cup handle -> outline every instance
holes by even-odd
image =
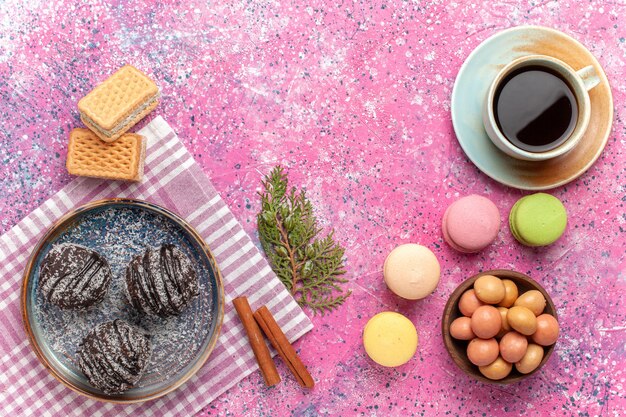
[[[601,81],[593,65],[588,66],[581,69],[576,72],[583,82],[587,91],[591,90],[593,88],[598,85]]]

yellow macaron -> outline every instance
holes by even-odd
[[[372,360],[381,365],[387,367],[394,367],[402,365],[409,361],[415,354],[418,344],[418,336],[416,328],[410,320],[401,314],[394,312],[381,312],[372,317],[365,326],[363,334],[363,342],[365,350],[368,355]]]

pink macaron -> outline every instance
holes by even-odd
[[[498,234],[501,220],[499,210],[492,201],[485,197],[477,195],[469,195],[456,201],[448,207],[443,217],[442,228],[444,239],[450,246],[458,251],[466,253],[473,253],[482,250],[494,241]]]

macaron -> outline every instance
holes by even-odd
[[[421,299],[431,294],[436,288],[440,278],[440,264],[433,252],[424,246],[416,244],[404,244],[395,248],[386,258],[383,269],[384,279],[389,289],[397,295],[403,298],[413,300]]]
[[[431,294],[437,287],[441,273],[441,268],[436,256],[431,250],[424,246],[413,243],[408,243],[397,247],[389,253],[383,267],[383,275],[387,286],[393,293],[409,300],[418,300]]]
[[[545,246],[553,243],[561,237],[566,229],[567,221],[567,213],[565,208],[559,199],[551,195],[544,193],[536,193],[524,197],[517,201],[510,211],[509,220],[510,229],[514,237],[522,244],[528,246]]]
[[[477,195],[469,195],[458,200],[451,204],[445,212],[443,218],[442,225],[442,229],[444,240],[453,248],[458,251],[465,253],[474,253],[483,249],[492,243],[496,238],[500,229],[501,220],[499,211],[495,204],[489,199],[485,197]]]
[[[394,367],[399,366],[409,361],[415,354],[418,344],[418,337],[416,328],[408,318],[396,312],[381,312],[372,317],[365,326],[363,333],[363,344],[366,352],[370,358],[380,365],[388,367]]]

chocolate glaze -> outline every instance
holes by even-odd
[[[95,251],[73,244],[62,244],[52,248],[45,257],[41,265],[39,286],[45,299],[63,309],[84,309],[102,301],[105,296],[112,278],[111,270],[107,261]]]
[[[139,329],[120,319],[101,324],[89,332],[82,342],[77,353],[80,368],[92,385],[108,394],[117,394],[132,388],[140,379],[149,360],[151,352],[151,345],[149,336]]]
[[[155,250],[148,248],[145,253],[134,258],[126,269],[126,285],[130,302],[138,311],[148,314],[164,317],[180,314],[190,302],[199,292],[197,275],[188,257],[173,245],[166,244]]]

